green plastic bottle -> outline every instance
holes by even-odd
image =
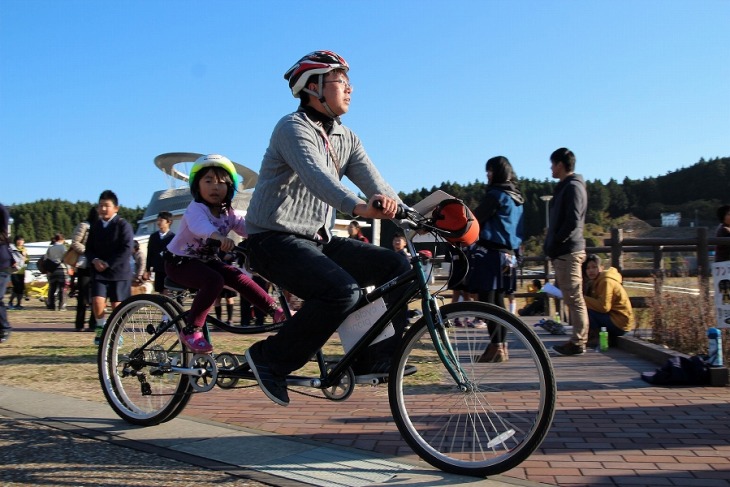
[[[599,334],[599,338],[600,350],[603,352],[607,351],[609,347],[608,340],[608,333],[606,327],[602,327]]]

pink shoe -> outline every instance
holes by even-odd
[[[283,309],[280,307],[274,312],[273,321],[275,323],[286,321],[286,315]]]
[[[192,333],[187,334],[184,329],[181,333],[181,342],[191,351],[195,353],[210,353],[213,349],[213,347],[205,338],[202,327],[194,327]]]

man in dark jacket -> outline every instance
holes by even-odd
[[[586,258],[583,232],[587,207],[587,195],[583,178],[574,172],[576,159],[574,153],[566,148],[560,148],[553,152],[550,157],[553,178],[559,179],[549,206],[549,225],[544,246],[545,255],[552,261],[557,283],[569,312],[569,321],[573,331],[571,338],[567,343],[552,347],[557,353],[568,356],[581,354],[585,352],[589,322],[587,310],[582,291],[582,264]]]
[[[13,266],[14,262],[9,249],[9,237],[8,233],[9,225],[9,213],[5,206],[0,203],[0,343],[7,341],[10,335],[11,328],[7,319],[6,307],[4,302],[4,298],[7,286],[10,279],[10,273],[16,270]]]
[[[145,270],[144,279],[149,279],[152,271],[155,273],[154,286],[154,290],[159,293],[165,293],[164,282],[166,275],[164,267],[164,262],[161,253],[167,248],[167,244],[171,241],[175,234],[170,230],[173,218],[171,213],[167,211],[163,211],[158,214],[157,220],[157,224],[159,231],[152,234],[149,239],[148,244]]]
[[[92,308],[96,321],[96,329],[95,344],[99,344],[101,333],[106,323],[105,311],[106,299],[110,299],[112,310],[130,295],[132,274],[131,261],[134,238],[132,227],[127,221],[118,216],[118,198],[114,192],[107,190],[100,194],[98,210],[99,220],[91,225],[87,241],[85,254],[92,269],[92,283],[91,287],[92,303]]]

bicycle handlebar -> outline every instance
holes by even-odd
[[[408,216],[408,212],[409,208],[405,205],[398,203],[398,209],[394,218],[395,219],[405,220],[409,219]],[[383,206],[381,200],[377,200],[373,202],[373,207],[377,209],[382,210]]]

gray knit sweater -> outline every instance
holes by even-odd
[[[345,176],[353,182],[367,198],[377,193],[398,199],[397,194],[384,180],[370,160],[359,139],[350,129],[336,122],[327,137],[340,165],[339,174],[335,174],[335,162],[326,147],[327,142],[320,124],[312,120],[302,111],[284,116],[275,127],[263,159],[258,180],[248,208],[246,219],[247,230],[250,235],[267,231],[277,231],[296,234],[312,238],[323,228],[328,231],[333,227],[335,216],[334,208],[351,215],[355,206],[363,201],[339,181]]]

